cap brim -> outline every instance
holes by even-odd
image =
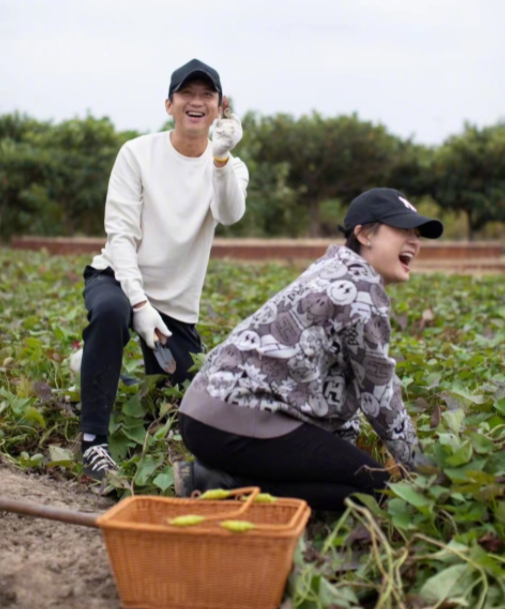
[[[416,213],[399,214],[382,222],[393,227],[407,229],[418,228],[422,237],[433,239],[439,238],[443,233],[444,228],[442,223],[440,221],[426,217]]]
[[[221,89],[217,86],[214,80],[211,75],[207,72],[203,70],[195,70],[186,75],[186,77],[171,91],[177,92],[188,80],[193,79],[198,76],[200,76],[207,81],[210,81],[213,87],[216,92],[221,93]]]

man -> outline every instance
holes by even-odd
[[[89,324],[83,332],[84,346],[81,370],[81,423],[84,473],[97,480],[102,480],[106,471],[117,467],[109,453],[107,437],[110,417],[117,391],[124,348],[130,339],[130,327],[139,335],[147,374],[163,374],[154,352],[156,339],[167,345],[177,365],[171,381],[179,384],[191,376],[188,370],[193,364],[191,354],[201,352],[201,342],[194,326],[198,320],[199,304],[216,224],[229,225],[239,221],[244,214],[248,172],[244,163],[229,154],[242,137],[241,121],[234,113],[223,118],[223,96],[219,73],[201,61],[194,59],[173,72],[165,106],[175,125],[173,130],[139,137],[126,143],[120,150],[110,177],[105,208],[106,245],[84,272],[85,284],[84,295]],[[209,130],[215,119],[219,119],[210,142]]]

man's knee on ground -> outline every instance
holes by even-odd
[[[113,296],[98,300],[93,307],[90,313],[90,322],[95,325],[103,326],[105,331],[109,331],[116,329],[127,331],[130,323],[131,315],[131,307],[127,299],[123,295],[119,294],[118,296]]]

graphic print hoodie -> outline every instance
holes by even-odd
[[[211,351],[203,367],[193,381],[192,390],[241,408],[283,413],[301,421],[316,425],[354,442],[360,432],[360,411],[364,415],[397,461],[411,467],[418,451],[416,434],[401,397],[401,386],[395,374],[395,362],[388,354],[391,330],[389,318],[390,304],[382,279],[362,257],[345,247],[330,246],[326,254],[312,265],[295,281],[272,298],[256,312],[237,326],[222,344]]]

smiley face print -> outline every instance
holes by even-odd
[[[334,304],[342,306],[351,304],[356,298],[358,291],[356,285],[350,281],[346,280],[336,280],[328,289],[328,295]]]

